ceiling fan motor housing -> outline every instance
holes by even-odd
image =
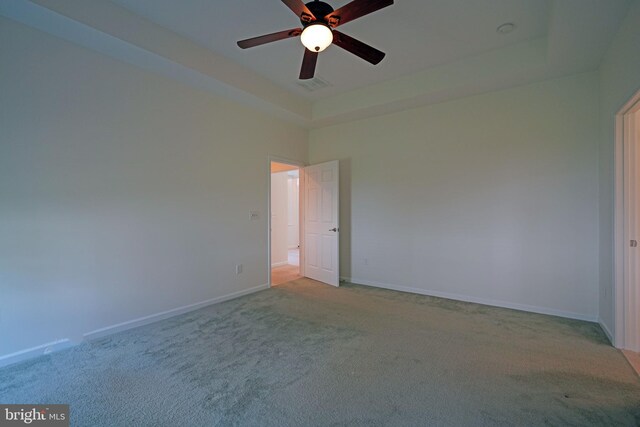
[[[316,20],[313,19],[313,17],[303,13],[300,18],[303,28],[315,22],[319,22],[324,23],[328,25],[329,23],[324,21],[324,17],[335,10],[328,4],[320,0],[311,1],[305,4],[309,10],[316,18]]]

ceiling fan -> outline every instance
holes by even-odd
[[[311,1],[305,4],[300,0],[282,0],[300,19],[303,28],[296,28],[238,41],[237,43],[240,48],[244,49],[288,38],[300,36],[305,49],[299,79],[311,79],[314,75],[318,54],[325,49],[332,43],[375,65],[379,63],[384,57],[384,53],[335,29],[336,27],[393,4],[393,0],[354,0],[335,11],[329,4],[319,0]]]

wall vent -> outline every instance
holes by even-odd
[[[310,92],[325,88],[332,85],[319,77],[315,77],[311,79],[298,81],[298,85]]]

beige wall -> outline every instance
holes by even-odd
[[[83,334],[115,324],[245,290],[267,283],[267,221],[268,155],[303,161],[307,159],[307,131],[248,109],[0,18],[1,105],[0,109],[0,356],[61,339],[82,340]],[[251,222],[250,211],[260,211],[260,219]],[[235,275],[235,264],[244,264],[243,274]]]
[[[288,222],[287,245],[288,249],[295,249],[299,247],[300,241],[300,214],[299,210],[300,206],[299,189],[299,174],[295,176],[289,176],[287,184],[288,190],[288,197],[287,202],[288,208],[288,212],[287,216]]]
[[[341,275],[358,282],[588,319],[596,319],[598,302],[598,74],[588,73],[311,131],[309,153],[310,164],[339,158],[341,178]]]
[[[639,52],[640,40],[640,1],[635,1],[607,53],[600,68],[600,113],[601,133],[599,157],[600,219],[600,260],[599,265],[600,295],[599,313],[601,322],[611,335],[615,334],[613,275],[613,219],[614,197],[614,116],[619,110],[640,88],[640,56]]]
[[[288,259],[287,240],[288,232],[288,175],[286,171],[271,174],[271,263],[272,267],[282,266],[286,264]]]

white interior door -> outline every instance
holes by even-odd
[[[339,286],[339,232],[338,209],[339,191],[338,160],[310,166],[304,168],[305,177],[304,184],[304,276],[335,286]]]
[[[624,196],[625,222],[625,264],[624,279],[626,284],[625,301],[625,321],[624,330],[626,335],[624,348],[636,352],[640,352],[640,314],[638,310],[640,306],[640,252],[638,246],[640,231],[640,186],[638,182],[640,175],[640,101],[631,110],[624,118],[624,156],[625,192]]]

